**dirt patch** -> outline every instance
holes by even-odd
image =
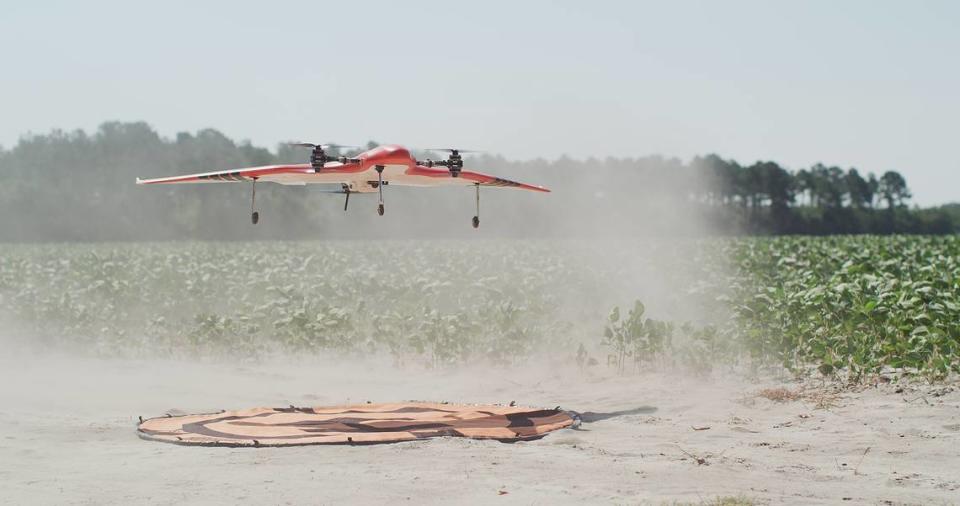
[[[756,393],[756,396],[776,402],[790,402],[798,400],[802,398],[802,394],[799,392],[791,390],[785,387],[775,387],[773,388],[768,388],[762,389]]]
[[[331,503],[376,504],[408,498],[419,503],[488,503],[502,499],[517,503],[741,504],[882,503],[949,503],[955,499],[960,456],[948,449],[960,446],[960,433],[955,427],[960,405],[960,392],[917,387],[897,394],[895,384],[850,391],[773,382],[759,384],[719,375],[705,381],[667,372],[625,376],[580,373],[576,368],[547,363],[493,372],[484,368],[429,371],[399,369],[375,362],[342,363],[291,361],[252,365],[24,358],[0,360],[6,381],[0,383],[0,424],[6,428],[0,442],[0,479],[4,484],[4,499],[14,504],[59,503],[133,504],[214,503]],[[372,446],[309,446],[285,448],[213,448],[155,444],[136,437],[138,415],[209,412],[250,405],[287,406],[355,404],[414,400],[553,407],[593,414],[579,430],[563,429],[539,440],[509,444],[458,438],[442,438]],[[824,398],[843,396],[828,409],[816,409],[818,391]],[[783,402],[757,396],[757,391],[787,390],[770,396]]]

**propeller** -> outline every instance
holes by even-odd
[[[329,149],[340,149],[344,148],[349,149],[360,149],[360,146],[344,145],[333,143],[323,143],[319,144],[307,142],[289,142],[288,145],[293,146],[305,147],[314,149],[319,148],[322,150]]]
[[[352,146],[333,143],[319,144],[307,142],[291,142],[287,145],[294,146],[311,148],[310,163],[316,173],[323,170],[325,165],[328,160],[337,160],[344,164],[358,161],[357,159],[344,156],[340,156],[335,158],[329,156],[324,151],[327,149],[358,149],[358,146]]]
[[[452,177],[458,177],[463,168],[463,161],[461,153],[478,153],[483,151],[475,150],[468,150],[456,148],[426,148],[425,151],[445,151],[450,153],[447,160],[435,160],[428,159],[417,163],[420,163],[427,167],[440,166],[448,167]]]
[[[348,208],[349,203],[350,195],[359,192],[351,191],[349,186],[345,182],[340,190],[320,190],[320,193],[337,194],[341,194],[345,195],[344,208],[345,213]]]
[[[425,151],[442,151],[449,152],[453,154],[462,153],[483,153],[486,151],[480,150],[463,149],[455,148],[424,148]]]

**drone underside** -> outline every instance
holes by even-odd
[[[343,156],[328,156],[327,149],[347,147],[330,144],[295,143],[295,145],[311,148],[310,163],[304,164],[267,166],[143,180],[138,179],[137,184],[171,184],[194,183],[251,182],[251,221],[255,224],[259,222],[259,212],[255,209],[256,186],[257,182],[271,182],[286,185],[324,184],[340,186],[331,193],[345,194],[344,211],[348,208],[350,195],[354,193],[378,193],[378,214],[384,215],[383,188],[388,185],[425,187],[440,186],[460,186],[473,185],[476,189],[477,212],[471,221],[474,228],[479,227],[479,190],[481,186],[508,187],[541,192],[550,192],[547,188],[518,182],[464,169],[464,164],[461,153],[468,151],[450,148],[448,158],[444,160],[416,160],[407,148],[397,145],[379,146],[351,157]]]

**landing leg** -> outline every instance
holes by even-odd
[[[478,228],[480,223],[479,219],[480,209],[480,197],[479,190],[480,186],[479,183],[475,183],[476,193],[476,215],[473,217],[472,222],[473,228]]]
[[[383,200],[383,182],[382,173],[385,167],[382,165],[378,165],[374,167],[378,174],[378,189],[379,193],[378,214],[383,217],[385,210]]]
[[[344,184],[343,189],[345,193],[345,197],[344,212],[346,212],[348,207],[350,194],[351,193],[349,188],[346,184],[345,186]]]
[[[256,179],[253,179],[252,185],[251,204],[251,220],[252,224],[256,225],[259,220],[259,212],[255,211],[255,197]]]

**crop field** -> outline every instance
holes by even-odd
[[[865,374],[890,369],[921,373],[932,379],[960,371],[960,241],[956,236],[940,237],[893,236],[889,237],[845,237],[754,239],[739,241],[733,247],[733,262],[737,268],[732,278],[735,325],[732,329],[743,351],[756,358],[775,358],[788,367],[795,369],[805,364],[815,364],[822,374],[831,375],[842,369],[851,379],[859,379]]]
[[[659,242],[576,244],[546,241],[393,241],[234,243],[155,243],[0,245],[0,320],[7,341],[22,345],[63,349],[101,356],[237,357],[254,360],[277,353],[332,356],[389,354],[398,365],[437,367],[480,362],[508,366],[543,356],[579,368],[607,368],[625,375],[646,368],[681,366],[704,372],[723,367],[783,367],[798,374],[819,374],[857,381],[881,371],[897,371],[936,380],[960,369],[960,241],[955,237],[864,237],[719,239]]]

